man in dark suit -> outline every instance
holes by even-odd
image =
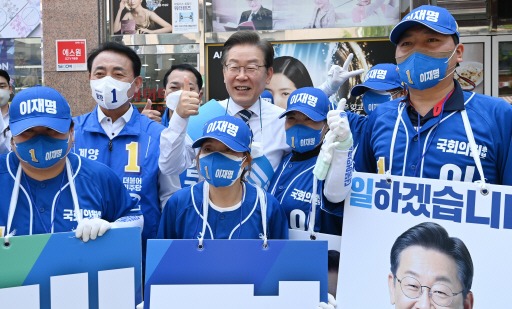
[[[241,15],[240,19],[239,24],[249,21],[253,22],[255,30],[272,30],[272,11],[261,6],[261,0],[246,0],[251,10],[244,11]]]

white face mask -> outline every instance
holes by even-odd
[[[129,98],[127,94],[133,82],[131,83],[120,81],[115,79],[110,76],[106,76],[102,78],[95,80],[90,80],[90,84],[92,92],[92,96],[99,106],[109,110],[116,109],[120,107],[133,97],[133,95]]]
[[[8,102],[10,98],[10,90],[6,89],[0,89],[0,107],[1,107],[5,106]]]

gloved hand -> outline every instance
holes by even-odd
[[[327,117],[327,123],[331,132],[335,135],[334,143],[337,143],[336,149],[341,150],[348,150],[353,144],[352,134],[350,128],[347,116],[345,111],[342,109],[340,110],[332,110],[328,112]],[[345,105],[347,99],[341,99],[339,104]]]
[[[144,302],[142,302],[136,306],[136,309],[143,309],[144,307]]]
[[[80,238],[86,243],[89,239],[96,240],[97,236],[101,236],[105,234],[111,227],[111,223],[105,220],[98,218],[94,218],[90,219],[85,217],[78,225],[75,231],[75,237]]]
[[[348,71],[351,62],[353,58],[353,54],[351,52],[343,64],[343,68],[337,65],[332,65],[328,72],[326,81],[317,88],[321,89],[329,98],[333,94],[337,92],[340,86],[344,83],[351,77],[357,76],[364,72],[363,68],[358,70],[352,71]]]
[[[332,296],[329,292],[328,297],[328,303],[322,302],[321,302],[317,308],[320,309],[333,309],[337,308],[337,305],[336,300],[333,295]]]
[[[181,90],[176,91],[172,92],[166,96],[166,105],[170,110],[175,111],[178,105],[180,98],[181,95],[183,91]]]

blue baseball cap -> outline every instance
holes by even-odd
[[[252,133],[248,125],[241,119],[228,115],[224,115],[212,119],[205,123],[202,136],[193,143],[192,147],[197,148],[201,146],[205,140],[211,138],[219,141],[226,145],[227,147],[236,152],[251,152]]]
[[[261,95],[262,100],[265,100],[272,104],[274,104],[274,101],[272,93],[268,90],[265,89]]]
[[[364,78],[364,82],[353,87],[350,92],[352,96],[358,96],[364,94],[367,90],[382,91],[386,91],[398,88],[404,88],[403,84],[400,77],[395,64],[387,63],[382,63],[374,66],[367,72]]]
[[[317,88],[311,87],[305,87],[294,90],[288,98],[286,111],[279,116],[279,118],[283,118],[286,114],[292,111],[298,111],[304,114],[308,117],[314,121],[322,121],[326,119],[331,105],[329,100],[326,94],[321,90]]]
[[[460,36],[457,23],[454,18],[448,10],[441,7],[429,5],[423,5],[413,10],[402,19],[392,30],[390,34],[390,41],[397,45],[400,38],[405,31],[414,26],[420,24],[429,28],[436,32],[447,35],[451,35],[456,34],[460,40]]]
[[[52,88],[43,86],[34,86],[21,91],[14,96],[9,109],[9,116],[10,114],[9,124],[12,135],[16,136],[28,129],[38,126],[42,126],[47,127],[61,133],[65,133],[69,131],[72,118],[69,104],[63,96],[56,90]]]

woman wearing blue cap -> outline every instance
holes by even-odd
[[[316,232],[341,235],[342,218],[330,214],[319,209],[325,209],[337,215],[342,215],[342,203],[351,188],[352,164],[352,138],[346,117],[339,117],[345,112],[339,112],[329,122],[327,117],[330,107],[330,103],[327,96],[322,90],[311,87],[304,87],[296,90],[289,96],[287,109],[280,117],[286,117],[285,127],[287,144],[292,148],[292,152],[283,158],[269,187],[269,192],[276,197],[283,207],[289,221],[289,228],[310,232],[312,238]],[[316,162],[323,146],[322,158],[326,154],[330,157],[331,165],[326,175],[319,170],[320,165]],[[324,138],[330,128],[331,132],[328,141],[324,142]],[[315,196],[318,198],[315,203]],[[320,193],[318,197],[316,192]]]
[[[200,148],[197,156],[198,168],[204,180],[191,187],[179,190],[169,199],[163,211],[157,238],[174,239],[194,239],[199,238],[201,246],[203,239],[267,239],[288,239],[288,227],[284,212],[276,199],[260,189],[243,180],[251,165],[250,147],[252,139],[252,133],[243,120],[230,116],[220,116],[209,121],[204,125],[202,137],[194,142],[193,147]]]

